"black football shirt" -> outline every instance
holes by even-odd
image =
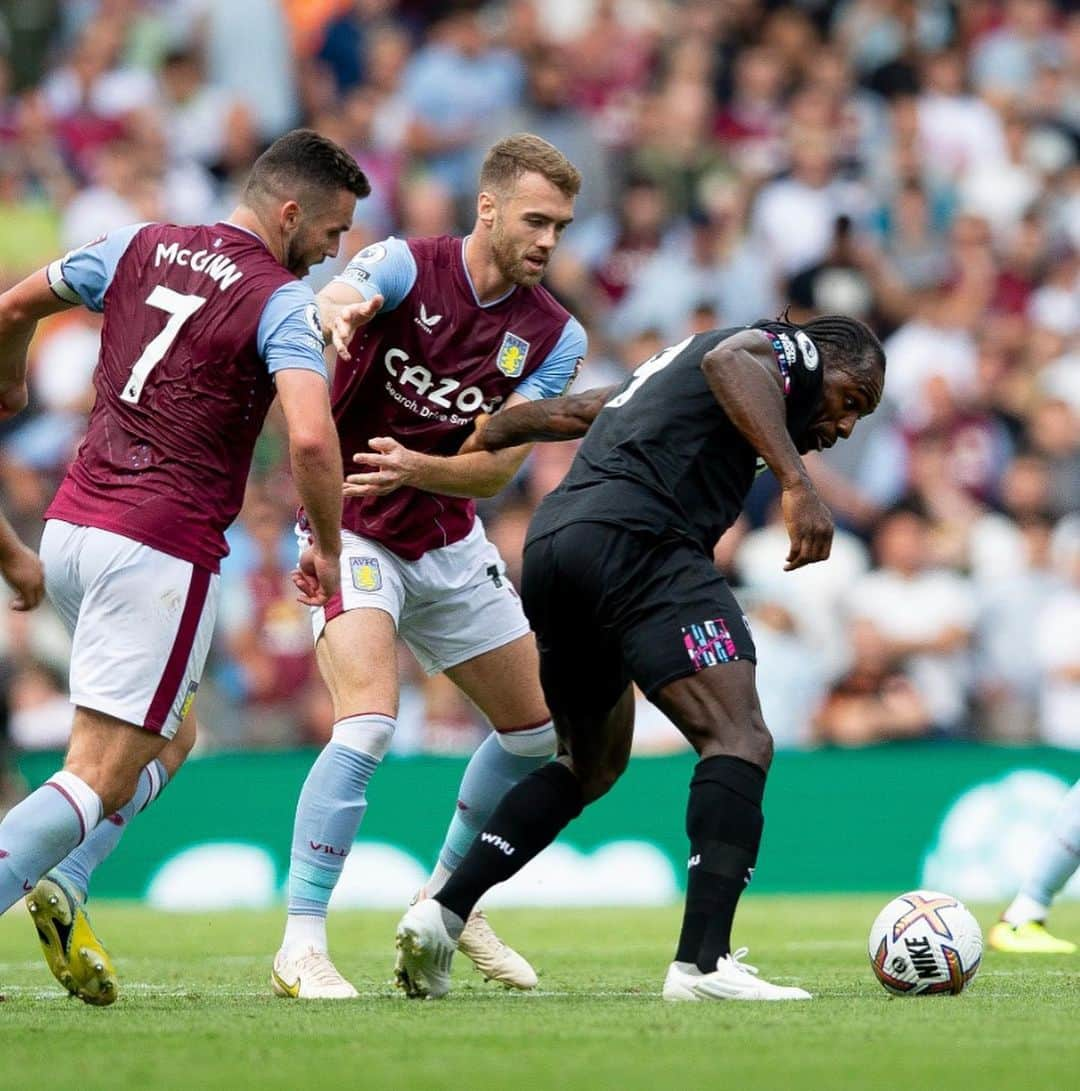
[[[735,327],[701,333],[669,347],[641,365],[606,404],[592,424],[563,482],[542,501],[530,525],[529,542],[574,522],[601,522],[661,536],[674,535],[691,539],[710,555],[718,538],[736,520],[761,464],[756,451],[734,426],[711,392],[701,367],[703,356],[720,342],[747,327]],[[788,433],[797,441],[807,430],[822,395],[821,361],[816,348],[806,333],[783,323],[766,323],[759,327],[771,338],[775,361],[784,381]]]

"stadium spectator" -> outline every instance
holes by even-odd
[[[915,292],[936,287],[944,281],[948,270],[947,250],[941,235],[941,227],[948,214],[946,209],[934,208],[928,189],[916,178],[903,183],[899,191],[877,212],[884,241],[884,255],[907,289]]]
[[[316,680],[311,653],[310,627],[302,612],[295,609],[295,594],[289,574],[294,562],[282,555],[282,514],[269,497],[254,495],[245,503],[243,524],[256,553],[243,576],[232,580],[221,597],[218,624],[225,652],[239,670],[244,723],[238,737],[254,745],[287,745],[299,733],[301,738],[318,737],[305,723],[297,723],[297,710],[305,706],[305,696]]]
[[[1052,25],[1053,7],[1047,0],[1005,0],[1002,24],[984,36],[975,46],[971,55],[971,67],[974,86],[992,102],[1008,102],[1024,94],[1031,86],[1040,64],[1051,63],[1060,59],[1063,42]]]
[[[610,316],[609,327],[614,336],[634,335],[649,329],[659,330],[666,343],[674,343],[691,331],[694,310],[702,305],[712,310],[716,320],[731,324],[750,323],[775,314],[779,309],[779,299],[766,247],[745,235],[744,192],[735,181],[712,192],[709,206],[693,208],[683,229],[673,232],[631,281],[630,289]]]
[[[929,711],[931,722],[937,730],[954,736],[969,729],[967,704],[970,682],[969,646],[975,619],[976,602],[973,587],[955,572],[930,567],[930,529],[926,517],[913,508],[897,508],[885,515],[874,534],[874,546],[878,568],[851,584],[848,608],[851,618],[869,623],[873,638],[879,640],[886,663],[909,672],[912,682]]]
[[[791,573],[782,570],[787,551],[787,539],[779,503],[773,503],[767,524],[746,534],[735,548],[733,566],[740,584],[748,589],[752,599],[777,608],[782,606],[788,620],[780,620],[775,609],[766,611],[772,630],[796,636],[807,654],[814,648],[822,668],[833,677],[847,667],[850,656],[843,615],[844,607],[850,587],[865,575],[871,566],[868,550],[856,536],[842,529],[835,531],[828,565],[808,566]],[[804,716],[808,721],[813,702],[804,705]],[[762,684],[763,693],[769,688]]]
[[[612,206],[612,175],[607,151],[594,135],[590,119],[573,101],[573,74],[566,51],[548,43],[538,47],[527,57],[526,82],[521,101],[508,103],[493,113],[474,144],[474,150],[489,145],[507,133],[530,132],[542,137],[563,151],[571,161],[578,165],[583,177],[582,190],[576,204],[576,215],[581,221]],[[474,156],[474,174],[479,168],[481,159]]]
[[[493,44],[477,11],[459,4],[445,14],[430,28],[427,43],[412,57],[403,73],[401,95],[407,111],[405,149],[412,157],[424,160],[427,169],[448,188],[455,201],[469,198],[474,181],[474,145],[483,142],[482,124],[496,110],[513,106],[520,100],[524,81],[524,66],[520,57]]]
[[[279,0],[235,0],[222,4],[207,0],[182,0],[176,6],[175,14],[180,38],[201,43],[205,51],[208,82],[239,98],[251,112],[261,143],[267,144],[299,122],[299,95],[296,76],[297,63],[291,51],[287,22]]]
[[[9,714],[8,731],[10,741],[19,751],[60,750],[66,746],[72,729],[74,710],[68,698],[64,674],[39,662],[32,661],[16,670],[8,685]]]
[[[759,658],[757,675],[762,711],[777,748],[801,748],[813,744],[813,711],[819,703],[829,677],[827,638],[810,641],[800,632],[795,609],[785,598],[775,595],[759,602],[748,611]]]
[[[717,115],[714,128],[715,136],[729,145],[733,161],[740,169],[757,174],[770,175],[783,167],[785,154],[784,131],[786,117],[783,105],[785,73],[781,58],[775,51],[763,46],[744,49],[735,60],[734,83],[730,99]]]
[[[1048,744],[1080,748],[1080,524],[1074,516],[1060,527],[1052,544],[1053,562],[1060,581],[1057,592],[1037,617],[1035,631],[1035,657],[1041,672],[1039,719],[1039,737]]]
[[[862,210],[856,190],[839,176],[834,134],[825,129],[802,129],[789,133],[790,175],[768,182],[758,195],[753,211],[753,233],[767,253],[771,255],[780,274],[790,276],[824,259],[828,251],[838,216],[846,215],[856,218]]]
[[[923,159],[953,180],[982,166],[992,169],[1002,162],[1007,153],[1002,118],[991,106],[968,91],[964,58],[957,48],[949,48],[925,57],[922,67],[922,87],[918,102],[918,125]]]
[[[976,690],[982,737],[1015,742],[1036,739],[1038,702],[1042,671],[1038,656],[1017,655],[1016,618],[1026,615],[1038,620],[1060,590],[1060,580],[1051,567],[1052,519],[1044,514],[1032,513],[1020,516],[1016,524],[999,516],[992,516],[1018,538],[1016,553],[995,575],[978,586],[979,606],[976,628]]]
[[[672,229],[665,191],[654,179],[645,176],[634,175],[625,179],[616,206],[584,219],[553,261],[551,283],[556,290],[575,300],[578,310],[596,321],[604,318],[612,307],[618,304],[632,287],[644,267],[659,250],[666,234]]]
[[[241,100],[219,85],[206,81],[202,57],[193,46],[177,46],[168,52],[163,59],[159,79],[160,103],[169,156],[181,162],[194,161],[209,169],[217,168],[226,157],[229,143],[242,140],[247,146],[252,146],[254,134],[248,132],[253,123],[251,111]]]
[[[813,720],[814,740],[820,743],[849,747],[926,736],[932,728],[932,715],[925,700],[908,675],[898,667],[887,642],[869,621],[857,621],[851,629],[853,659],[850,670],[832,686]]]

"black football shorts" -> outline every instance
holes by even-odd
[[[746,618],[725,579],[705,554],[687,539],[657,537],[608,524],[579,522],[564,527],[527,544],[524,554],[522,596],[524,608],[538,641],[543,688],[550,710],[602,716],[613,707],[632,679],[650,699],[667,683],[714,665],[737,660],[756,662],[755,648]]]

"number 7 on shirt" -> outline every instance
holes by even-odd
[[[205,297],[194,295],[184,295],[162,285],[156,285],[145,301],[149,305],[167,312],[170,316],[163,329],[150,341],[134,364],[127,383],[120,395],[121,399],[132,404],[138,404],[145,383],[154,367],[163,359],[186,321],[206,303]]]

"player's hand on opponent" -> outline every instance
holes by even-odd
[[[330,328],[332,343],[339,356],[345,360],[350,360],[349,346],[357,330],[368,322],[377,314],[383,303],[383,296],[377,295],[371,299],[343,306],[334,319]]]
[[[20,542],[0,558],[0,575],[17,594],[10,604],[11,609],[18,611],[27,611],[36,607],[40,602],[44,594],[44,567],[38,555]]]
[[[830,553],[834,529],[832,515],[808,480],[784,489],[781,495],[782,514],[789,537],[790,547],[784,570],[790,571],[806,565],[827,559]]]
[[[28,403],[28,390],[25,381],[0,384],[0,421],[10,419],[23,410]]]
[[[302,552],[297,567],[291,574],[292,580],[299,592],[298,601],[306,605],[316,607],[324,606],[340,588],[340,559],[338,555],[325,553],[312,545]]]
[[[491,419],[491,414],[479,414],[474,421],[474,430],[466,439],[459,449],[457,454],[467,454],[486,450],[483,438],[487,423]]]
[[[369,442],[370,451],[354,454],[353,461],[366,468],[363,472],[347,475],[343,489],[343,496],[356,498],[387,495],[399,488],[413,483],[413,477],[424,456],[405,447],[390,437],[374,437]]]

